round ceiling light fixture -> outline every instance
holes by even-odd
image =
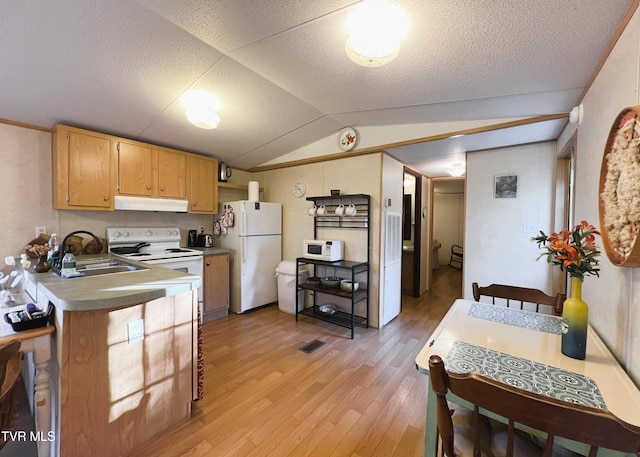
[[[464,162],[457,162],[452,164],[450,168],[448,169],[448,173],[453,177],[458,177],[462,176],[465,172],[466,167]]]
[[[402,39],[406,36],[409,28],[409,20],[404,10],[388,0],[365,0],[353,8],[347,19],[345,25],[350,34],[345,46],[346,53],[350,59],[361,66],[370,67],[376,67],[384,65],[394,60],[399,53]]]
[[[214,129],[220,124],[221,118],[216,112],[221,106],[221,102],[213,93],[202,90],[191,90],[182,95],[181,100],[185,109],[187,119],[194,125],[200,128],[207,129]]]

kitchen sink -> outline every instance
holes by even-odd
[[[76,262],[76,269],[79,274],[70,278],[93,276],[118,273],[129,272],[143,270],[147,270],[148,268],[131,264],[110,258],[93,258]],[[60,272],[54,271],[60,276]]]
[[[112,266],[100,267],[89,268],[77,269],[77,271],[85,276],[92,276],[108,274],[141,270],[145,270],[147,268],[130,265],[116,265]]]

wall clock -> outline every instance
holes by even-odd
[[[350,127],[342,129],[338,136],[338,144],[341,150],[346,151],[351,150],[355,145],[357,141],[357,134],[355,130]]]
[[[305,193],[306,191],[306,187],[304,183],[300,181],[298,181],[294,183],[292,191],[293,191],[293,195],[298,198],[302,197]]]
[[[605,147],[601,165],[599,188],[599,220],[603,246],[608,258],[614,265],[627,267],[640,266],[640,245],[638,238],[640,225],[640,106],[634,106],[622,110],[613,122]]]

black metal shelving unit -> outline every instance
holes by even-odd
[[[310,259],[302,257],[297,258],[297,267],[304,266],[313,266],[312,276],[316,276],[317,269],[331,268],[349,276],[345,278],[360,284],[359,290],[352,292],[346,292],[338,288],[325,287],[321,284],[309,282],[300,283],[296,274],[296,298],[298,292],[308,290],[313,292],[313,306],[299,311],[296,305],[296,320],[301,315],[349,328],[353,340],[356,325],[369,327],[369,274],[371,245],[370,234],[370,196],[364,194],[312,197],[307,197],[307,201],[312,201],[316,206],[325,205],[326,215],[314,217],[314,239],[318,237],[318,229],[329,228],[366,230],[367,236],[367,261],[351,261],[345,260],[332,262]],[[350,301],[350,312],[338,310],[332,314],[320,312],[320,306],[317,302],[318,294],[325,294],[345,299]],[[352,204],[357,208],[356,216],[336,215],[334,210],[341,204],[347,205]],[[365,301],[365,316],[356,314],[356,305]]]

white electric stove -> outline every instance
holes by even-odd
[[[107,240],[108,252],[123,258],[157,265],[162,267],[185,272],[202,277],[203,271],[203,251],[181,247],[181,230],[177,227],[109,227],[107,231]],[[198,290],[199,301],[202,305],[202,286]]]

